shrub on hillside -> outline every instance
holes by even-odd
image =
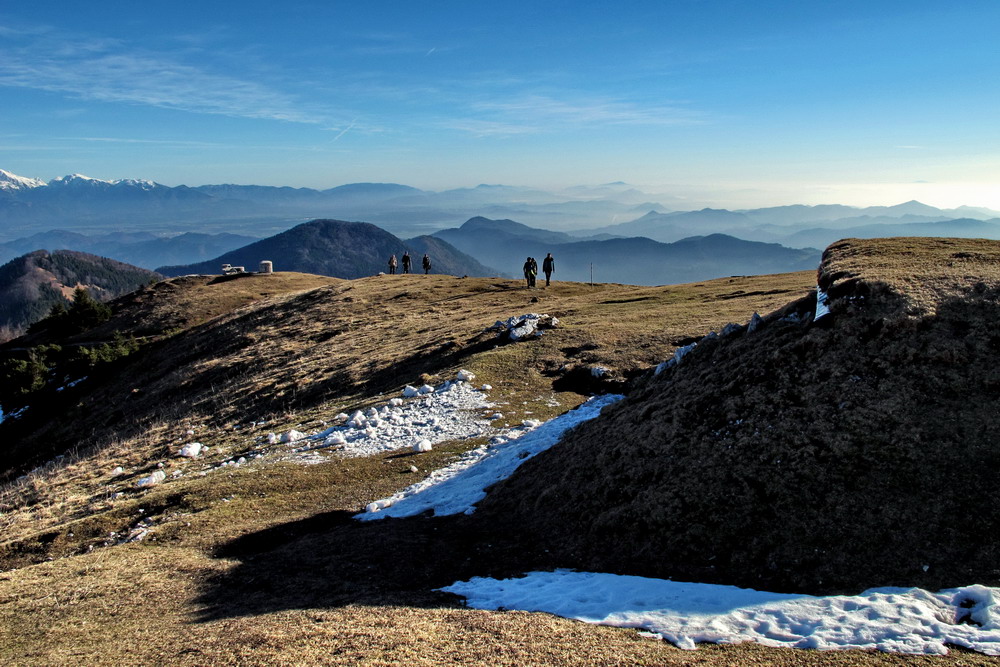
[[[89,330],[111,318],[112,310],[110,306],[95,299],[86,288],[76,287],[71,305],[67,308],[63,302],[57,302],[52,305],[48,316],[29,327],[29,332],[33,333],[42,330],[46,330],[52,335],[58,338],[74,335]]]

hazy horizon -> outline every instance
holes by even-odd
[[[184,0],[166,6],[107,3],[61,6],[58,14],[23,3],[0,10],[0,91],[5,105],[0,134],[0,168],[47,181],[76,172],[104,180],[146,179],[172,186],[234,183],[323,189],[356,182],[394,182],[434,191],[495,183],[556,191],[576,185],[623,181],[677,209],[706,207],[739,209],[796,204],[890,205],[914,199],[943,209],[965,205],[1000,209],[1000,169],[993,112],[1000,96],[989,76],[1000,62],[991,29],[1000,18],[996,2],[944,6],[928,0],[825,3],[675,0],[608,7],[565,2],[485,4],[444,1],[428,6],[393,1],[376,3],[195,3]]]

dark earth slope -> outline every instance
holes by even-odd
[[[1000,505],[991,497],[1000,464],[1000,332],[1000,242],[910,238],[838,241],[825,252],[819,279],[831,296],[831,316],[813,324],[814,298],[806,297],[767,317],[759,328],[704,340],[673,368],[655,376],[600,418],[576,428],[561,444],[525,463],[512,478],[493,487],[476,514],[506,526],[541,565],[646,575],[803,593],[856,592],[875,586],[922,586],[930,589],[1000,581]]]

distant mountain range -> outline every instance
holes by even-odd
[[[271,236],[310,219],[365,220],[405,239],[455,227],[474,217],[516,220],[537,229],[553,230],[592,240],[641,236],[665,243],[719,233],[750,241],[777,243],[792,247],[821,247],[846,236],[937,235],[1000,237],[1000,212],[974,207],[940,209],[914,201],[891,206],[795,205],[730,211],[708,208],[690,210],[690,204],[669,195],[646,193],[624,183],[610,183],[594,187],[574,187],[555,192],[503,185],[487,185],[434,192],[394,183],[356,183],[325,189],[230,184],[170,187],[140,178],[106,181],[76,174],[46,182],[0,170],[0,242],[26,237],[47,229],[64,229],[93,236],[123,230],[173,237],[183,232],[225,232],[257,238]],[[969,225],[969,221],[989,222],[984,226]],[[958,220],[954,225],[926,226]]]
[[[96,235],[87,235],[64,230],[51,230],[0,244],[0,263],[36,250],[74,250],[113,258],[126,263],[149,269],[168,264],[181,264],[205,260],[255,241],[254,237],[226,233],[212,234],[189,232],[167,237],[160,237],[147,232],[112,232]]]
[[[75,288],[84,286],[96,300],[107,301],[163,277],[151,271],[106,258],[79,252],[62,250],[50,253],[42,249],[12,260],[0,266],[0,339],[8,339],[23,332],[27,326],[47,315],[56,303],[69,304]]]
[[[294,271],[348,279],[364,277],[387,271],[388,258],[395,253],[402,272],[402,254],[408,251],[412,259],[412,273],[422,272],[420,265],[423,254],[428,253],[432,263],[432,273],[477,276],[501,275],[500,271],[486,266],[440,239],[426,236],[403,240],[376,226],[368,223],[331,220],[316,220],[293,227],[286,231],[223,254],[209,261],[179,266],[163,266],[157,270],[168,277],[196,273],[219,273],[223,262],[255,271],[263,260],[271,261],[275,271]]]
[[[798,206],[740,211],[716,209],[662,213],[653,210],[630,222],[590,229],[583,232],[589,235],[645,236],[664,243],[711,231],[730,235],[747,240],[773,242],[794,248],[825,247],[837,240],[848,237],[869,238],[896,236],[950,236],[1000,239],[1000,213],[969,207],[945,210],[933,208],[914,201],[890,207],[876,206],[861,209],[837,205],[816,207]]]
[[[519,276],[526,257],[532,256],[540,263],[550,251],[556,260],[555,278],[559,280],[609,282],[648,285],[682,283],[733,275],[750,275],[788,272],[816,268],[821,254],[817,249],[794,249],[775,244],[747,241],[721,234],[689,237],[673,243],[663,243],[642,237],[614,238],[603,240],[579,240],[566,234],[537,229],[509,220],[494,220],[478,217],[469,220],[459,228],[442,230],[433,234],[485,263],[504,267]]]
[[[531,188],[491,185],[434,192],[394,183],[353,183],[323,190],[251,185],[166,186],[146,180],[103,181],[75,174],[45,182],[0,170],[0,241],[0,260],[40,248],[81,250],[168,272],[217,272],[222,262],[255,267],[261,259],[272,259],[277,270],[297,270],[342,277],[368,275],[384,269],[388,255],[408,246],[414,254],[430,253],[436,271],[460,275],[519,275],[526,256],[557,256],[557,276],[564,280],[589,280],[592,264],[595,280],[643,284],[677,283],[727,275],[779,272],[815,267],[820,249],[844,237],[919,236],[1000,238],[1000,212],[979,208],[940,209],[913,201],[892,206],[796,205],[734,211],[709,208],[670,211],[661,203],[669,197],[644,193],[622,182],[550,192]],[[328,221],[361,220],[380,226],[379,232],[358,229],[299,227],[310,218]],[[65,231],[40,232],[49,224]]]

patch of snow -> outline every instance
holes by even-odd
[[[476,375],[473,373],[464,369],[458,371],[456,378],[460,381],[468,382],[475,379]]]
[[[16,419],[20,417],[27,411],[29,406],[25,406],[12,413],[7,414],[4,416],[4,420],[12,419]]]
[[[876,588],[855,596],[816,596],[762,592],[730,586],[679,582],[631,576],[558,570],[551,572],[531,572],[526,577],[506,580],[475,578],[440,589],[466,598],[469,606],[480,609],[507,609],[546,612],[591,623],[645,629],[649,636],[664,639],[684,649],[695,649],[698,642],[729,644],[750,641],[769,646],[815,649],[866,649],[915,654],[947,654],[949,643],[990,655],[1000,655],[1000,589],[976,585],[933,593],[915,588]]]
[[[825,291],[823,291],[817,284],[816,291],[816,310],[813,321],[817,321],[823,317],[829,314],[829,297]]]
[[[74,387],[81,382],[88,378],[85,376],[75,380],[67,383],[67,384],[60,387],[56,388],[56,392],[61,392],[68,388]]]
[[[191,458],[196,458],[202,453],[205,448],[201,443],[195,442],[184,445],[177,454],[182,457]]]
[[[610,372],[610,369],[606,368],[607,367],[597,365],[590,368],[591,375],[595,378],[600,378]]]
[[[697,345],[697,343],[692,343],[690,344],[676,349],[672,358],[658,365],[654,371],[654,375],[658,375],[662,372],[678,364],[684,356],[694,349]]]
[[[402,393],[404,397],[408,398],[412,398],[418,396],[419,392],[417,388],[407,384],[404,388]]]
[[[156,470],[151,475],[139,479],[135,485],[139,488],[146,488],[158,485],[166,479],[166,473],[162,470]]]
[[[433,446],[449,440],[456,440],[490,434],[498,432],[489,421],[479,416],[483,411],[492,407],[486,395],[464,382],[447,382],[436,388],[426,384],[419,388],[408,386],[413,400],[391,399],[384,405],[353,413],[343,425],[330,427],[306,437],[297,450],[282,454],[283,459],[309,464],[327,461],[316,450],[333,447],[340,456],[360,457],[398,449],[412,449],[415,443],[426,440]]]
[[[280,437],[280,442],[285,443],[291,443],[296,442],[305,438],[306,436],[305,434],[299,431],[292,429],[285,433]]]
[[[757,330],[762,323],[763,320],[757,312],[754,312],[747,324],[746,329],[747,333],[752,333]]]
[[[413,451],[419,453],[432,451],[433,447],[431,441],[427,439],[422,439],[413,445]]]
[[[510,340],[515,342],[542,335],[540,329],[551,328],[559,325],[559,320],[546,314],[528,313],[523,315],[510,317],[506,320],[499,320],[486,331],[496,331],[498,336],[506,336]]]
[[[735,323],[727,323],[722,329],[719,336],[726,337],[739,332],[743,330],[743,326]]]
[[[431,510],[438,516],[461,513],[471,514],[474,510],[474,504],[483,498],[487,487],[507,477],[526,460],[556,444],[566,430],[578,424],[598,416],[602,408],[621,399],[619,394],[592,398],[576,409],[563,414],[513,439],[496,438],[489,444],[469,451],[449,466],[435,471],[424,480],[390,497],[368,505],[365,512],[354,516],[360,520],[371,520],[391,516],[395,517],[412,516]]]

